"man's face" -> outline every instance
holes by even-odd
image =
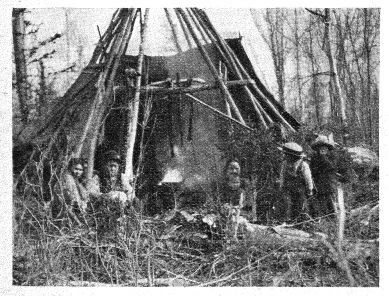
[[[228,165],[227,170],[227,176],[231,177],[234,176],[239,176],[240,174],[240,165],[236,162],[232,162]]]
[[[80,178],[82,175],[84,171],[83,166],[80,164],[78,164],[74,166],[72,170],[73,175],[77,178]]]
[[[119,170],[119,164],[115,161],[109,161],[107,164],[107,168],[110,175],[110,176],[114,176],[117,175],[117,174]]]

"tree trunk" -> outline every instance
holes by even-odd
[[[367,126],[365,116],[365,108],[366,110],[365,101],[365,96],[366,98],[365,91],[366,93],[365,86],[365,76],[361,67],[359,55],[356,48],[357,40],[353,34],[352,30],[353,24],[350,23],[348,18],[346,18],[346,27],[349,39],[351,46],[352,52],[357,70],[358,75],[360,80],[359,79],[360,91],[361,91],[359,101],[356,97],[354,103],[358,105],[359,113],[356,109],[356,117],[358,118],[358,122],[360,122],[361,127],[361,131],[363,135],[365,141],[368,137]]]
[[[37,105],[37,110],[38,116],[42,116],[43,114],[43,108],[45,103],[46,91],[46,83],[45,72],[45,68],[43,60],[40,60],[39,62],[40,72],[39,91],[39,93]]]
[[[300,121],[303,121],[304,114],[305,112],[304,107],[304,103],[302,97],[302,86],[300,81],[301,75],[300,44],[300,39],[298,34],[299,30],[299,25],[298,18],[299,18],[297,9],[294,9],[295,23],[295,30],[294,34],[296,51],[296,80],[298,91],[298,103],[300,111]]]
[[[369,134],[369,142],[370,146],[373,146],[373,122],[371,92],[371,56],[370,51],[371,53],[370,40],[369,36],[371,33],[371,27],[370,29],[371,23],[370,25],[371,19],[370,21],[371,14],[369,13],[369,9],[365,8],[363,9],[364,19],[363,35],[364,45],[364,53],[366,61],[366,75],[367,81],[366,90],[367,112],[367,119]]]
[[[26,124],[28,120],[28,116],[29,112],[27,104],[28,99],[27,86],[27,74],[26,59],[24,50],[25,46],[24,41],[25,34],[25,30],[24,13],[25,9],[13,9],[12,17],[14,52],[16,72],[16,80],[18,95],[19,102],[21,115],[21,119],[22,123]]]
[[[331,40],[331,22],[330,9],[326,7],[325,12],[325,30],[324,37],[326,52],[328,58],[330,69],[331,74],[330,85],[332,85],[335,97],[335,103],[337,107],[337,112],[339,113],[339,117],[341,125],[344,133],[347,127],[346,105],[345,101],[340,84],[339,77],[332,49]]]
[[[310,27],[308,30],[309,34],[308,49],[308,56],[310,60],[310,65],[312,78],[311,95],[313,97],[314,101],[315,114],[317,125],[317,126],[321,126],[323,113],[321,109],[321,105],[319,100],[318,87],[318,78],[316,74],[318,72],[317,67],[315,61],[315,56],[313,46],[313,37],[314,39],[312,32],[312,23],[310,23]]]
[[[266,12],[265,19],[268,26],[269,36],[268,38],[264,38],[268,45],[271,51],[275,72],[278,89],[278,94],[281,105],[285,108],[285,69],[284,71],[285,63],[285,53],[284,30],[284,24],[283,14],[280,9],[276,8],[274,13],[271,11],[274,9],[267,9]]]

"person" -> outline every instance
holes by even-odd
[[[317,217],[321,217],[335,212],[335,207],[336,185],[337,184],[336,177],[337,171],[334,156],[332,152],[334,148],[335,144],[330,138],[324,135],[318,135],[317,137],[311,145],[311,147],[314,151],[310,164],[313,178],[317,191],[317,193],[313,201],[313,216]]]
[[[105,162],[100,179],[100,192],[106,196],[110,198],[117,198],[124,202],[133,200],[131,195],[133,191],[132,187],[129,182],[125,180],[125,176],[121,172],[121,159],[119,154],[113,150],[109,150],[104,156]]]
[[[81,181],[82,185],[86,188],[88,192],[91,197],[98,197],[101,195],[100,188],[100,180],[98,174],[98,173],[95,169],[93,172],[92,178],[88,180],[88,179],[86,175],[88,168],[88,160],[84,158],[80,159],[82,160],[84,172],[81,177]]]
[[[303,148],[298,144],[293,142],[289,142],[277,148],[283,152],[284,157],[281,166],[279,185],[285,206],[285,217],[286,221],[299,221],[303,214],[307,214],[307,200],[312,197],[313,193],[314,185],[309,165],[305,160],[305,155],[303,152]]]
[[[81,159],[77,158],[74,158],[70,160],[67,171],[60,182],[56,184],[55,189],[56,194],[54,195],[53,208],[53,216],[57,217],[61,217],[66,210],[78,223],[77,214],[81,213],[85,213],[87,206],[89,198],[88,192],[82,183],[82,176],[84,172],[83,163]]]
[[[227,230],[230,236],[236,240],[237,238],[239,223],[243,216],[246,220],[250,220],[251,211],[247,196],[247,191],[248,183],[245,179],[241,177],[241,167],[238,160],[234,158],[227,160],[223,173],[223,176],[220,188],[219,203],[221,213],[227,216]]]

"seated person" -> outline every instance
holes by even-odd
[[[247,183],[241,176],[241,168],[239,162],[235,159],[231,159],[227,161],[224,171],[223,179],[221,183],[220,198],[220,203],[224,208],[233,209],[235,210],[237,215],[243,214],[243,216],[248,216],[247,208],[248,204],[247,193],[246,191]],[[241,209],[243,209],[243,207],[245,211],[241,213]]]
[[[77,158],[74,158],[70,160],[67,171],[62,178],[61,182],[57,183],[54,189],[56,193],[54,196],[53,205],[53,216],[59,217],[63,212],[63,210],[67,208],[68,211],[71,215],[76,212],[80,212],[84,213],[89,199],[89,195],[88,192],[82,183],[82,176],[84,172],[83,164],[81,159]]]
[[[93,175],[91,180],[87,180],[86,174],[88,167],[88,160],[84,158],[82,158],[83,167],[84,169],[84,173],[81,178],[81,182],[87,190],[90,196],[97,197],[101,195],[100,188],[100,180],[98,174],[99,173],[95,170],[93,171]]]
[[[112,198],[117,198],[123,202],[132,200],[132,195],[133,190],[130,184],[125,180],[124,175],[120,172],[121,165],[121,161],[120,156],[117,152],[110,150],[105,155],[105,164],[99,181],[100,185],[100,192],[107,197]]]

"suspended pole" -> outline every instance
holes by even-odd
[[[239,121],[227,115],[213,107],[205,103],[199,99],[192,95],[188,93],[185,93],[185,97],[186,96],[190,98],[196,102],[208,108],[214,112],[216,114],[233,122],[251,131],[253,131],[253,129],[243,124]]]

